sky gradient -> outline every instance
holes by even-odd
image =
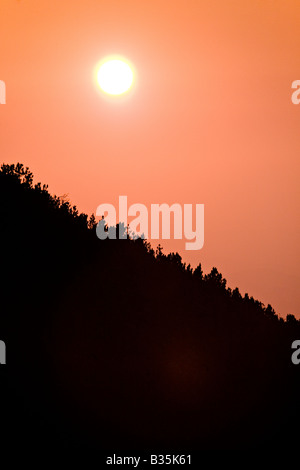
[[[165,252],[179,250],[183,260],[195,267],[201,261],[205,274],[215,265],[228,281],[228,285],[271,305],[282,317],[291,312],[300,319],[299,260],[299,194],[300,106],[292,103],[292,82],[300,78],[300,2],[296,0],[214,0],[182,1],[20,0],[0,0],[0,79],[6,83],[6,104],[0,106],[0,161],[7,163],[23,162],[34,173],[36,181],[49,184],[49,192],[60,196],[66,194],[81,212],[95,213],[98,204],[111,203],[118,207],[118,195],[128,195],[128,204],[139,203],[149,206],[155,203],[205,204],[205,241],[201,251],[185,251],[183,241],[161,241]],[[111,54],[119,54],[128,58],[136,68],[137,84],[127,100],[108,100],[96,89],[93,76],[94,67],[103,57]]]

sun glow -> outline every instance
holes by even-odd
[[[113,95],[119,95],[124,93],[128,91],[131,87],[133,83],[134,77],[133,69],[125,60],[118,58],[111,58],[103,61],[97,70],[97,82],[101,90],[108,94]]]

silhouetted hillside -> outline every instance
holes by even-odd
[[[297,441],[292,424],[296,425],[299,408],[298,399],[300,370],[291,361],[291,343],[300,337],[299,322],[291,315],[285,321],[277,316],[272,307],[226,287],[226,281],[216,268],[204,276],[200,265],[194,270],[184,264],[178,253],[164,254],[159,247],[155,252],[145,240],[99,240],[96,236],[94,218],[81,214],[67,202],[49,194],[47,187],[33,184],[33,175],[19,164],[2,166],[0,174],[1,266],[3,276],[1,292],[0,339],[5,341],[7,349],[7,365],[1,368],[1,392],[5,410],[4,417],[6,442],[26,447],[34,441],[41,449],[50,447],[85,448],[119,451],[126,448],[147,449],[270,449],[278,445],[287,448]]]

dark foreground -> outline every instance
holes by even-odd
[[[272,308],[228,288],[221,274],[215,269],[208,275],[203,274],[200,266],[194,271],[183,264],[178,254],[164,255],[159,249],[155,254],[147,243],[141,240],[100,240],[96,238],[94,221],[77,212],[70,205],[50,196],[46,188],[32,184],[32,176],[21,167],[1,167],[0,181],[1,265],[2,274],[0,324],[0,339],[6,342],[7,364],[0,367],[1,418],[1,445],[15,453],[30,452],[34,455],[54,455],[63,452],[73,456],[81,454],[98,456],[99,462],[108,456],[145,455],[146,460],[151,453],[195,455],[210,451],[212,455],[228,451],[253,453],[261,450],[272,453],[280,449],[287,452],[298,447],[297,425],[299,418],[300,367],[291,362],[291,343],[300,337],[299,323],[290,315],[287,322],[277,316]]]

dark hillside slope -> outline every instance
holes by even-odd
[[[200,264],[195,271],[183,264],[179,254],[164,255],[159,248],[155,253],[144,240],[100,240],[96,237],[94,221],[59,199],[50,195],[45,187],[33,184],[31,173],[21,165],[2,165],[0,177],[1,271],[0,339],[6,342],[8,363],[0,369],[1,389],[6,442],[17,447],[34,445],[41,449],[64,447],[120,450],[129,448],[190,449],[272,449],[277,446],[288,448],[296,443],[295,429],[299,415],[298,395],[300,370],[291,361],[291,343],[300,337],[299,323],[291,315],[286,322],[277,316],[272,308],[226,287],[226,281],[215,267],[208,275],[203,275]]]

